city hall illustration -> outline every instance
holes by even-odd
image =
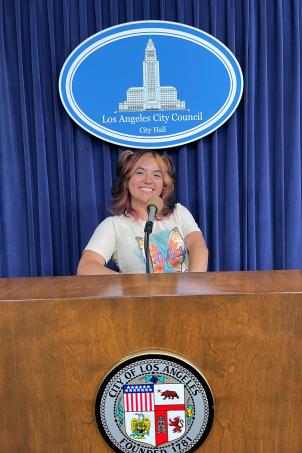
[[[145,58],[143,62],[143,87],[130,87],[127,91],[127,100],[119,103],[119,112],[132,111],[159,110],[186,110],[185,101],[177,100],[177,91],[175,87],[171,86],[160,86],[160,77],[159,62],[157,58],[156,49],[152,40],[153,39],[149,39],[145,51]]]

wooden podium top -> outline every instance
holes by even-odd
[[[124,274],[96,276],[50,277],[21,278],[9,279],[0,279],[0,302],[5,301],[63,299],[104,298],[131,298],[135,297],[212,295],[235,294],[302,293],[302,270],[288,270],[286,271],[264,271],[230,272],[188,273],[144,274]]]

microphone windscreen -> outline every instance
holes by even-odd
[[[151,206],[155,206],[156,209],[158,213],[163,209],[164,205],[163,201],[160,197],[156,196],[155,197],[151,197],[148,201],[147,206],[148,204],[148,209]]]

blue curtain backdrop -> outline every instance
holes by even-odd
[[[231,119],[217,131],[199,141],[167,151],[175,160],[177,171],[177,199],[191,210],[203,230],[210,253],[209,270],[236,270],[302,268],[301,163],[301,43],[302,39],[301,0],[15,0],[0,0],[0,273],[2,277],[74,274],[81,252],[97,224],[106,216],[115,164],[120,148],[96,139],[77,126],[68,116],[60,101],[58,91],[58,76],[65,59],[78,44],[91,35],[103,29],[123,22],[153,19],[179,22],[194,26],[212,34],[228,46],[240,62],[245,83],[242,101]]]

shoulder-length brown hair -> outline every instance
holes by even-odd
[[[126,150],[119,155],[116,166],[116,177],[113,183],[112,190],[112,201],[109,207],[110,212],[115,215],[120,215],[122,214],[129,215],[133,214],[133,210],[131,206],[131,196],[128,187],[128,183],[130,178],[134,173],[138,160],[153,156],[157,162],[162,172],[163,178],[163,190],[161,196],[164,203],[164,207],[158,217],[160,219],[172,213],[175,207],[175,203],[173,199],[175,180],[175,167],[172,159],[165,155],[161,155],[155,152],[147,150],[145,151],[136,151]]]

